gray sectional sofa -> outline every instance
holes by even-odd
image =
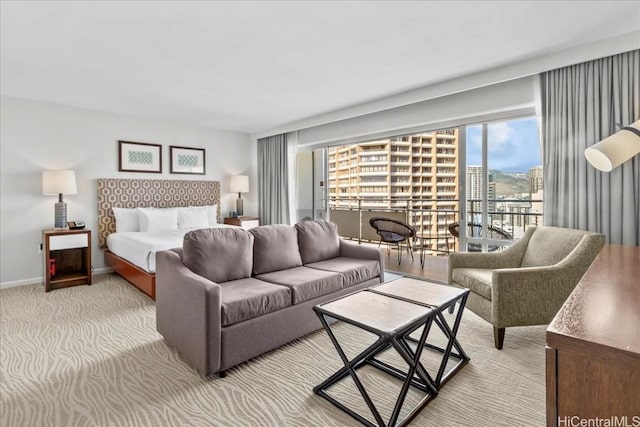
[[[223,376],[225,370],[318,329],[322,327],[312,307],[317,304],[383,282],[384,268],[383,258],[379,249],[346,242],[339,238],[335,224],[322,221],[305,221],[294,226],[282,225],[261,226],[248,231],[234,228],[198,229],[185,235],[183,248],[159,252],[156,261],[156,294],[157,330],[180,355],[203,375],[218,373]]]

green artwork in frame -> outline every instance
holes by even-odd
[[[118,141],[119,145],[119,172],[135,172],[158,173],[162,173],[162,146],[158,144],[143,143],[126,141]]]
[[[196,174],[205,175],[205,149],[174,146],[170,146],[170,173],[175,174]]]

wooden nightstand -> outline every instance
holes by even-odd
[[[259,226],[259,217],[243,216],[234,218],[230,217],[224,218],[224,224],[234,225],[242,227],[244,229],[250,229]]]
[[[91,285],[92,281],[91,262],[91,231],[86,229],[79,230],[59,229],[43,230],[44,257],[44,283],[46,292],[61,288],[84,284]]]

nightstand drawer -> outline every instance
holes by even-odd
[[[82,233],[83,234],[78,234],[58,235],[49,237],[49,250],[58,250],[88,247],[88,234]]]

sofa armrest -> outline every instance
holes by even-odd
[[[220,366],[221,316],[220,286],[194,273],[183,264],[179,251],[168,250],[156,253],[156,324],[158,332],[178,351],[180,355],[205,376],[218,371]]]
[[[373,260],[378,261],[380,265],[380,278],[381,282],[384,282],[384,259],[383,252],[378,248],[371,246],[357,244],[348,242],[340,238],[340,256],[351,258]]]

